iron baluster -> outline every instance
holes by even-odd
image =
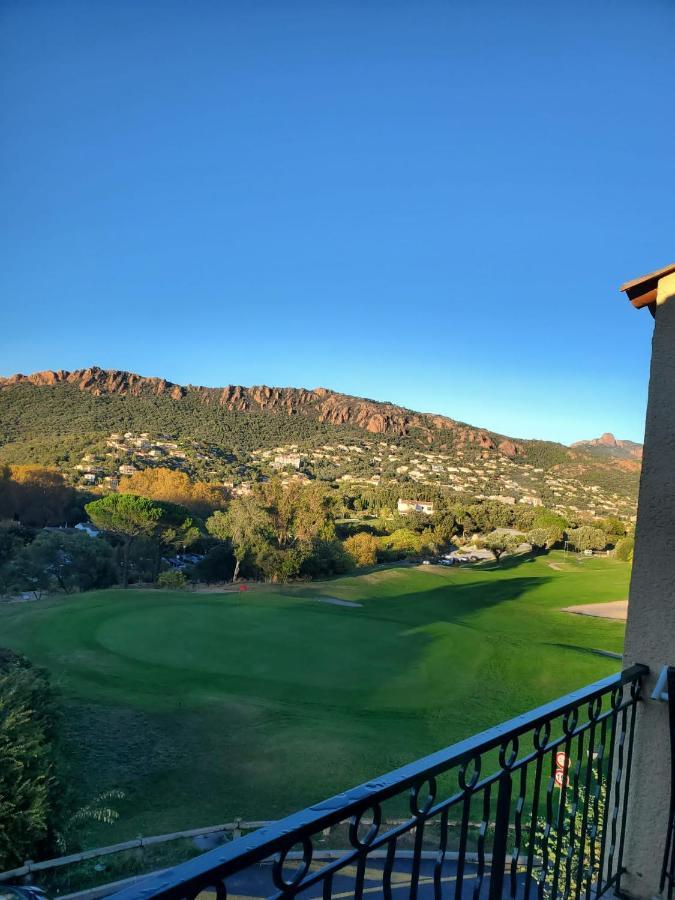
[[[628,804],[633,753],[636,713],[637,705],[641,698],[640,693],[641,683],[638,681],[630,684],[631,698],[631,718],[628,743],[628,751],[623,795],[623,806],[617,868],[618,875],[616,885],[616,891],[620,894],[621,886],[621,877],[623,873],[623,857],[628,809]]]
[[[482,819],[480,824],[477,845],[477,856],[478,862],[476,876],[476,882],[474,886],[473,896],[473,900],[477,900],[480,897],[485,875],[485,846],[487,831],[489,826],[491,807],[491,785],[486,785],[483,789],[483,800]]]
[[[520,771],[520,783],[518,795],[516,803],[516,809],[514,821],[514,844],[510,869],[510,896],[515,898],[517,893],[517,881],[518,865],[522,847],[522,819],[525,806],[527,787],[527,766],[523,766]]]
[[[586,842],[588,837],[589,823],[589,808],[591,804],[591,786],[596,749],[595,740],[596,723],[602,710],[602,698],[600,697],[588,704],[588,717],[590,722],[584,790],[582,818],[580,829],[580,840],[576,878],[575,895],[578,899],[581,895],[582,885],[587,870],[586,859]]]
[[[434,894],[435,900],[439,900],[442,896],[442,875],[446,856],[448,836],[448,808],[446,807],[441,811],[439,842],[439,848],[434,867],[433,875],[434,883]]]

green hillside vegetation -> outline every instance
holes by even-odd
[[[124,431],[167,433],[179,438],[208,442],[238,453],[279,444],[292,438],[298,440],[326,440],[335,435],[335,428],[304,416],[291,417],[257,412],[232,412],[217,405],[204,403],[196,396],[188,396],[177,402],[167,397],[129,396],[115,395],[95,396],[72,385],[60,385],[56,388],[23,384],[0,390],[0,420],[2,424],[4,461],[15,463],[37,462],[31,456],[33,445],[45,454],[53,435],[57,440],[54,451],[61,456],[72,448],[82,446],[83,435],[97,436],[102,441],[112,431]],[[344,438],[363,436],[359,429],[344,427],[339,430]],[[43,459],[43,464],[58,463],[59,458]],[[28,458],[10,458],[16,454],[29,454]]]
[[[255,481],[270,474],[275,452],[286,448],[302,455],[301,474],[333,485],[344,482],[390,484],[405,494],[417,494],[427,485],[476,496],[513,496],[515,500],[534,497],[546,505],[628,516],[634,513],[640,462],[626,460],[618,467],[614,459],[544,441],[519,440],[515,443],[491,432],[456,423],[449,428],[421,427],[432,418],[411,412],[407,432],[370,433],[350,420],[341,425],[321,421],[316,404],[240,411],[189,388],[178,401],[166,393],[155,395],[148,387],[137,394],[93,393],[69,382],[47,386],[24,382],[0,386],[0,463],[55,465],[74,483],[82,484],[82,474],[76,467],[85,459],[91,463],[98,479],[116,477],[121,464],[142,468],[164,463],[181,468],[195,479],[217,483]],[[106,446],[112,432],[169,436],[180,447],[180,458],[159,460],[131,447],[118,452]],[[356,410],[364,403],[376,419],[384,405],[352,398],[342,398]],[[406,420],[405,411],[397,408],[400,421]]]
[[[69,753],[80,775],[76,788],[83,802],[112,787],[125,791],[118,822],[106,829],[92,826],[86,840],[91,844],[231,820],[235,816],[270,819],[322,798],[617,670],[621,662],[602,653],[622,651],[623,623],[566,614],[560,608],[573,604],[614,600],[627,595],[630,564],[605,558],[581,559],[556,552],[543,556],[512,558],[501,564],[447,570],[436,567],[382,569],[320,583],[279,587],[256,585],[246,592],[214,593],[114,589],[0,607],[2,642],[48,669],[63,698]],[[352,600],[361,607],[339,607],[317,598]]]

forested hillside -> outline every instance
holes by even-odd
[[[161,436],[176,442],[176,464],[203,480],[256,480],[271,460],[267,451],[289,449],[304,454],[302,469],[307,477],[327,480],[386,482],[429,484],[467,493],[523,498],[533,502],[628,514],[635,505],[640,465],[636,452],[619,458],[590,443],[571,448],[551,442],[511,438],[434,414],[416,412],[392,404],[343,395],[323,388],[313,389],[227,386],[223,388],[187,387],[116,370],[93,369],[49,372],[0,379],[0,461],[16,464],[54,465],[74,479],[83,457],[96,462],[103,474],[111,475],[126,462],[140,468],[154,464],[151,453],[109,450],[111,434]]]

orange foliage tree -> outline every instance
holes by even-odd
[[[164,467],[143,469],[121,480],[119,486],[120,492],[181,505],[197,516],[205,518],[217,510],[225,507],[228,496],[227,489],[221,486],[200,482],[192,482],[186,473]]]

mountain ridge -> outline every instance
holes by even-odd
[[[222,387],[208,387],[193,385],[180,385],[162,378],[142,376],[130,371],[93,366],[84,369],[70,370],[45,370],[26,375],[20,373],[0,378],[0,388],[26,383],[41,387],[51,387],[63,384],[73,385],[95,396],[113,395],[138,397],[151,395],[179,401],[188,396],[196,397],[207,403],[216,404],[232,412],[268,411],[285,412],[290,416],[299,413],[314,415],[319,423],[331,425],[351,425],[373,434],[405,436],[415,429],[424,432],[452,433],[453,438],[463,443],[473,443],[485,450],[497,449],[507,456],[514,457],[522,450],[517,440],[479,427],[466,424],[440,414],[420,412],[386,401],[381,401],[345,394],[322,387],[313,388],[227,385]]]
[[[91,477],[96,483],[135,468],[162,465],[179,467],[198,480],[237,485],[268,476],[291,455],[301,458],[305,476],[329,482],[334,486],[396,484],[404,493],[438,490],[453,491],[464,496],[495,498],[508,502],[543,503],[554,509],[579,509],[594,513],[634,515],[641,460],[609,435],[572,448],[553,441],[513,438],[437,414],[417,412],[392,403],[351,396],[324,388],[289,388],[231,385],[224,387],[182,385],[121,370],[94,366],[80,370],[54,370],[0,377],[0,463],[54,465],[77,485]]]

